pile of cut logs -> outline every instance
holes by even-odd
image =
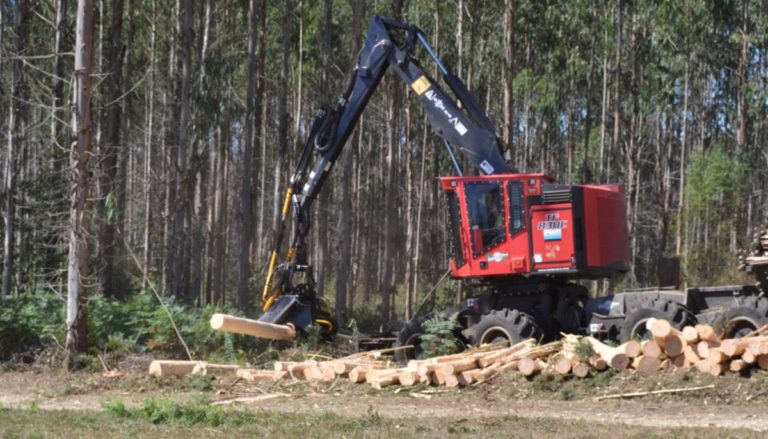
[[[154,361],[150,366],[150,374],[158,376],[199,374],[234,375],[246,381],[274,381],[286,380],[329,381],[345,378],[354,383],[367,383],[377,390],[394,385],[411,386],[421,383],[430,385],[453,387],[481,383],[502,373],[514,371],[529,377],[541,373],[587,377],[592,373],[610,368],[619,371],[631,369],[640,374],[651,375],[664,371],[694,367],[702,372],[718,376],[728,371],[743,372],[755,366],[768,371],[768,336],[760,336],[721,340],[710,325],[687,326],[680,331],[674,328],[666,320],[652,319],[646,320],[647,341],[629,341],[617,347],[611,346],[591,337],[564,334],[561,340],[539,346],[532,338],[511,346],[485,345],[461,353],[411,361],[406,365],[394,364],[383,355],[393,349],[359,353],[333,360],[281,361],[275,362],[273,370],[244,368],[234,365],[211,364],[198,361]]]
[[[756,366],[768,371],[768,337],[760,336],[721,340],[711,326],[707,325],[686,326],[680,331],[674,328],[666,320],[648,319],[646,326],[653,338],[641,343],[645,358],[651,356],[658,358],[656,370],[685,368],[694,367],[701,372],[719,376],[727,371],[742,372]]]

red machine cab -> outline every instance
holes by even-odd
[[[451,262],[452,276],[459,278],[471,278],[516,275],[565,274],[586,278],[597,278],[607,276],[618,271],[628,271],[630,264],[624,196],[620,185],[562,185],[553,183],[553,178],[543,174],[501,174],[489,176],[441,178],[441,185],[447,196],[452,254]]]

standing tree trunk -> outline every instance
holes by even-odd
[[[614,107],[613,146],[613,152],[619,151],[621,147],[620,143],[621,139],[621,86],[621,61],[622,39],[622,2],[619,0],[617,3],[615,12],[616,16],[616,36],[615,59],[614,92],[614,96],[613,103]],[[631,184],[631,181],[627,181],[627,184]],[[610,169],[607,171],[610,173]]]
[[[747,115],[748,97],[748,82],[747,71],[749,62],[749,36],[750,38],[748,23],[748,2],[741,2],[742,14],[742,22],[739,30],[741,41],[741,48],[738,66],[737,110],[737,125],[736,148],[736,155],[740,154],[744,150],[746,139],[748,113]]]
[[[90,105],[92,60],[93,56],[93,9],[92,0],[78,0],[76,27],[75,60],[75,79],[73,129],[73,141],[70,159],[71,170],[69,242],[68,271],[68,291],[66,324],[67,332],[65,345],[66,353],[64,364],[68,369],[73,366],[72,359],[75,354],[85,352],[87,345],[87,291],[85,287],[88,274],[88,262],[89,250],[87,241],[90,225],[88,207],[88,196],[90,181],[89,159],[91,152],[91,110]]]
[[[191,87],[193,38],[192,33],[192,0],[184,0],[180,12],[180,51],[181,65],[179,94],[180,112],[178,134],[178,151],[175,165],[177,170],[176,187],[178,199],[174,207],[172,249],[174,257],[171,284],[171,293],[176,297],[181,297],[188,299],[187,279],[184,275],[188,266],[189,253],[184,250],[188,227],[187,220],[192,216],[190,211],[194,179],[188,165],[190,115],[190,95]]]
[[[352,223],[354,212],[358,210],[352,207],[352,181],[354,152],[361,147],[360,136],[353,136],[352,149],[345,152],[342,165],[341,202],[341,212],[339,216],[339,248],[340,256],[336,280],[335,311],[339,323],[342,327],[345,323],[349,300],[349,293],[352,276]],[[360,35],[363,21],[364,9],[364,2],[350,0],[350,5],[353,10],[350,37],[350,65],[355,65],[357,53],[360,49]],[[362,131],[362,122],[358,127],[358,133]]]
[[[291,27],[290,29],[291,2],[286,0],[282,26],[282,45],[281,66],[279,78],[278,117],[278,129],[277,154],[275,162],[273,213],[272,218],[273,234],[279,228],[281,200],[282,174],[287,149],[289,116],[287,108],[289,64],[290,56],[289,50]]]
[[[242,154],[242,167],[240,201],[241,238],[238,259],[238,286],[237,305],[240,310],[246,310],[248,295],[248,281],[250,273],[250,251],[253,229],[252,189],[251,184],[253,180],[252,169],[255,92],[256,56],[257,34],[257,0],[250,0],[249,13],[248,66],[247,90],[245,123],[245,131],[244,148]]]
[[[155,78],[155,59],[156,25],[157,16],[156,11],[156,1],[153,0],[151,8],[150,46],[149,51],[149,76],[147,88],[146,123],[144,181],[145,179],[144,204],[143,266],[144,274],[142,281],[142,289],[147,290],[151,273],[151,253],[154,235],[152,234],[153,218],[152,210],[153,176],[153,148],[154,110]]]
[[[315,233],[318,239],[317,252],[317,257],[314,262],[317,278],[317,292],[318,296],[324,296],[325,290],[326,276],[329,271],[330,264],[329,237],[329,218],[331,210],[329,206],[333,205],[333,188],[332,179],[325,180],[323,191],[320,192],[318,205],[315,209],[317,214],[317,226]],[[332,58],[332,0],[323,0],[323,34],[320,58],[323,66],[322,71],[322,86],[323,94],[321,98],[324,102],[331,104],[333,84],[331,78],[333,65]]]
[[[121,113],[120,97],[122,92],[122,73],[123,45],[121,39],[123,20],[123,0],[114,0],[112,4],[112,15],[108,36],[106,60],[106,96],[107,104],[105,122],[106,129],[105,136],[106,141],[100,155],[101,174],[99,180],[99,230],[98,235],[99,243],[98,248],[100,265],[98,268],[100,293],[107,297],[122,297],[121,293],[117,291],[113,278],[116,247],[116,213],[125,206],[118,205],[116,195],[117,185],[125,183],[117,181],[118,157],[118,150],[120,141]]]
[[[264,120],[267,112],[265,102],[266,89],[263,74],[265,67],[265,54],[266,0],[260,0],[260,11],[257,37],[258,41],[258,63],[259,73],[256,86],[256,99],[259,104],[255,113],[255,123],[254,132],[257,136],[260,153],[258,162],[259,166],[259,171],[253,174],[253,189],[258,188],[259,197],[257,205],[253,207],[257,217],[255,253],[260,260],[264,254],[265,243],[264,234],[264,228],[266,220],[265,209],[266,187],[266,133]]]
[[[61,55],[65,30],[65,18],[67,11],[67,0],[56,0],[55,37],[54,35],[53,57],[52,95],[51,106],[51,142],[56,145],[59,150],[65,148],[65,142],[60,136],[62,135],[63,119],[59,113],[61,107],[63,107],[64,93],[63,69],[64,67],[63,57]]]
[[[514,102],[512,93],[513,67],[513,60],[515,53],[514,46],[515,0],[506,0],[504,19],[504,28],[503,33],[504,39],[502,76],[503,96],[503,117],[502,138],[507,151],[508,159],[513,159],[512,143],[512,119]]]
[[[11,100],[8,128],[8,148],[6,160],[4,190],[5,201],[4,212],[4,260],[2,286],[2,294],[7,296],[11,293],[14,262],[15,244],[14,240],[15,230],[16,190],[18,174],[18,157],[25,139],[25,126],[28,96],[23,59],[26,49],[29,30],[29,5],[27,0],[20,0],[15,3],[13,22],[13,47],[15,58],[12,69]]]

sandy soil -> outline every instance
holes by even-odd
[[[158,380],[145,376],[146,362],[135,360],[127,370],[127,375],[119,378],[105,378],[99,373],[64,373],[37,368],[0,372],[0,407],[27,407],[34,404],[40,409],[101,410],[104,402],[111,399],[120,399],[128,405],[137,406],[149,398],[173,398],[184,399],[204,397],[212,401],[231,401],[236,398],[250,398],[250,401],[232,403],[231,405],[286,413],[329,412],[344,416],[364,416],[373,411],[384,417],[399,418],[443,418],[454,421],[476,417],[502,417],[549,418],[653,427],[715,427],[768,432],[768,413],[764,410],[768,392],[768,373],[749,378],[668,377],[658,382],[621,375],[612,377],[605,386],[592,386],[572,380],[545,384],[512,378],[465,389],[450,390],[429,388],[393,389],[376,392],[363,385],[352,385],[343,381],[331,383],[282,383],[274,385],[251,385],[239,382],[234,377]],[[655,396],[594,402],[592,396],[640,390],[651,387],[661,388],[696,386],[714,382],[714,389],[687,394]]]

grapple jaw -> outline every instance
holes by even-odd
[[[264,322],[276,324],[284,324],[291,323],[296,328],[306,333],[313,323],[312,308],[311,303],[302,303],[298,296],[294,295],[282,295],[276,299],[271,307],[258,320]]]

